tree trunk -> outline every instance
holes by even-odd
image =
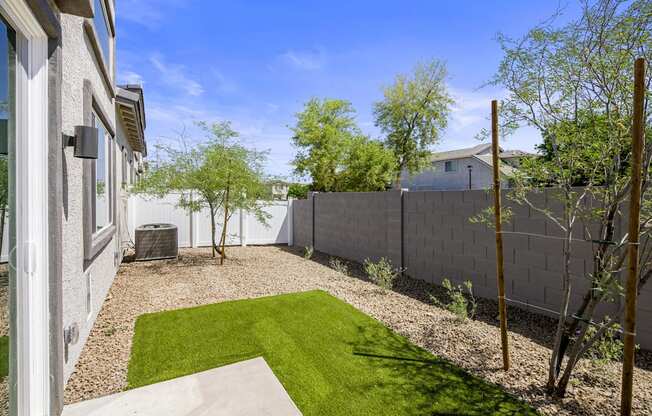
[[[4,234],[4,230],[6,213],[6,207],[2,207],[0,210],[0,216],[1,214],[0,223],[0,252],[2,252]]]
[[[209,204],[210,213],[211,219],[211,239],[212,257],[215,258],[216,248],[215,235],[216,231],[216,227],[215,216],[216,214],[212,204]]]
[[[223,265],[226,257],[225,247],[226,237],[226,233],[228,220],[229,206],[230,186],[229,179],[227,179],[227,186],[225,196],[225,200],[223,205],[224,211],[224,219],[221,238],[221,248],[220,265]]]
[[[561,355],[561,348],[567,320],[571,294],[570,261],[572,234],[571,221],[567,217],[566,222],[566,234],[564,244],[564,265],[562,291],[563,289],[563,298],[560,310],[559,316],[552,353],[549,365],[549,372],[547,386],[547,390],[550,394],[554,393],[558,375],[558,359],[560,363],[565,358]]]

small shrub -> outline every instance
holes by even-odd
[[[380,287],[385,290],[391,290],[395,280],[400,272],[400,270],[394,268],[389,260],[383,257],[376,263],[367,258],[364,262],[364,269],[371,281]]]
[[[314,248],[311,246],[307,246],[304,248],[304,252],[303,257],[308,260],[311,259],[314,253]]]
[[[443,303],[433,296],[430,296],[434,304],[453,313],[459,322],[463,322],[474,317],[477,309],[477,304],[473,293],[471,281],[467,280],[463,285],[453,285],[448,279],[444,279],[442,285],[446,290],[449,301],[448,303]]]
[[[117,331],[118,330],[114,327],[110,327],[103,330],[103,334],[108,337],[113,336]]]
[[[329,266],[334,270],[344,275],[348,275],[348,265],[343,261],[338,258],[332,256],[329,260]]]
[[[623,359],[624,349],[624,342],[617,336],[621,325],[615,325],[606,331],[604,335],[594,343],[592,347],[586,353],[588,358],[601,365],[604,365],[611,361],[619,361]],[[596,333],[598,329],[594,326],[588,327],[586,339],[591,339]]]

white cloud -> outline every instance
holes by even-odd
[[[122,0],[117,2],[116,13],[117,18],[127,20],[131,22],[139,24],[151,30],[157,29],[162,25],[169,10],[187,6],[190,1],[186,0]]]
[[[142,85],[145,83],[142,75],[132,71],[126,70],[127,71],[122,71],[118,73],[118,83],[123,84],[137,84]]]
[[[279,56],[280,61],[297,69],[302,70],[311,71],[321,69],[325,62],[324,52],[320,50],[304,50],[300,51],[294,50],[289,50]]]
[[[192,79],[186,74],[187,68],[183,65],[167,63],[162,55],[158,54],[155,54],[150,57],[151,64],[159,71],[162,81],[170,86],[183,90],[187,94],[191,96],[199,96],[204,93],[204,88],[200,83]]]
[[[460,89],[453,87],[448,88],[455,102],[451,109],[448,127],[444,133],[442,142],[436,146],[436,150],[449,150],[477,145],[479,143],[476,137],[481,130],[490,128],[491,100],[496,99],[500,100],[507,95],[506,91],[481,91]],[[535,146],[540,140],[540,136],[536,130],[528,127],[523,127],[505,139],[503,145],[508,148],[513,148],[528,151],[533,151]]]
[[[219,69],[213,68],[212,71],[214,77],[216,81],[216,89],[218,93],[229,94],[233,93],[238,91],[238,87],[236,83],[232,80],[226,77]]]

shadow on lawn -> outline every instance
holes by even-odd
[[[542,346],[551,349],[553,342],[557,321],[552,318],[534,313],[520,308],[508,305],[509,331],[524,336]],[[434,306],[430,295],[445,303],[449,301],[447,293],[441,286],[405,275],[396,279],[393,291],[430,305]],[[498,311],[498,301],[484,298],[477,298],[477,308],[475,320],[494,326],[499,328]],[[645,370],[652,371],[652,351],[638,350],[636,363],[637,367]],[[347,259],[341,259],[349,265],[349,277],[355,278],[369,282],[361,264]],[[310,260],[325,266],[329,268],[329,260],[332,256],[325,253],[315,251]],[[303,257],[303,248],[283,246],[282,250],[291,254]]]
[[[359,327],[359,341],[351,345],[353,354],[366,361],[365,365],[371,366],[377,374],[383,374],[382,381],[375,380],[361,388],[367,391],[374,391],[397,402],[403,399],[407,405],[406,410],[413,414],[442,415],[536,415],[537,413],[525,403],[503,391],[500,387],[473,376],[447,361],[436,357],[411,343],[406,339],[388,330],[386,336],[381,336],[375,331],[369,331],[363,327]]]

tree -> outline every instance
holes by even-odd
[[[9,183],[8,172],[8,160],[6,155],[0,155],[0,251],[2,251],[2,248],[4,236],[4,231],[6,220],[7,215],[8,199]]]
[[[210,125],[203,123],[197,124],[208,136],[207,141],[191,148],[187,146],[185,138],[181,138],[181,148],[159,145],[158,149],[163,152],[164,158],[151,165],[134,188],[134,192],[147,194],[160,198],[171,193],[180,193],[178,206],[194,212],[208,209],[211,220],[212,254],[220,253],[220,263],[223,264],[226,257],[226,225],[235,211],[241,209],[254,214],[264,225],[269,217],[262,209],[261,200],[267,195],[262,168],[266,154],[246,148],[237,141],[238,133],[232,129],[229,121]],[[219,213],[222,220],[222,231],[218,242],[216,238]]]
[[[411,174],[416,173],[426,166],[430,151],[429,147],[439,141],[441,132],[447,125],[447,118],[453,101],[448,92],[445,83],[447,72],[444,64],[437,60],[417,65],[411,77],[402,74],[397,76],[393,85],[384,89],[384,99],[374,104],[375,125],[386,135],[385,142],[386,146],[393,151],[397,159],[397,164],[394,172],[394,178],[398,188],[400,185],[400,177],[404,170]]]
[[[597,341],[617,327],[622,317],[622,308],[613,316],[595,322],[597,306],[615,301],[623,296],[619,272],[626,260],[627,235],[616,236],[617,225],[630,189],[631,127],[634,58],[642,56],[650,60],[652,52],[652,3],[645,1],[600,0],[596,2],[584,1],[581,18],[560,28],[553,26],[554,20],[534,28],[521,39],[515,40],[499,35],[498,39],[505,55],[492,84],[508,89],[509,94],[501,106],[501,122],[505,131],[511,131],[525,124],[537,128],[544,139],[543,157],[524,159],[515,178],[512,198],[544,216],[560,230],[563,247],[563,271],[560,276],[562,299],[549,367],[547,388],[550,393],[564,397],[575,365]],[[639,291],[652,276],[652,250],[648,240],[652,222],[652,200],[649,190],[649,169],[652,158],[652,140],[648,139],[645,145],[642,219],[640,232],[642,236]],[[585,276],[573,276],[570,269],[572,254],[578,244],[591,244],[593,251],[592,271]],[[548,186],[561,207],[561,213],[551,211],[530,196]],[[574,287],[581,286],[585,278],[586,288],[579,307],[571,314],[570,303]],[[648,99],[645,105],[645,120],[650,124],[650,109]],[[597,331],[589,331],[589,326],[597,326]],[[648,73],[648,90],[652,76]]]
[[[292,129],[294,134],[292,141],[298,152],[293,161],[296,174],[301,176],[310,175],[312,179],[312,190],[326,192],[336,190],[337,177],[343,169],[342,162],[346,153],[347,144],[353,138],[361,134],[355,122],[354,116],[355,112],[349,102],[344,100],[313,98],[304,105],[304,110],[296,115],[297,119],[296,125]]]
[[[296,174],[301,175],[309,174],[312,178],[312,190],[321,192],[374,191],[385,190],[393,178],[395,167],[395,155],[381,143],[363,135],[355,122],[355,112],[350,103],[344,100],[320,99],[311,99],[304,107],[303,111],[297,114],[297,122],[294,131],[293,143],[299,150],[293,162]]]
[[[310,190],[310,184],[293,183],[289,185],[288,192],[288,197],[299,199],[306,199],[307,195]]]
[[[344,162],[344,169],[339,180],[336,188],[341,191],[356,192],[361,192],[384,191],[391,186],[394,174],[396,163],[394,154],[389,150],[382,143],[363,136],[358,136],[351,139],[348,146]]]

